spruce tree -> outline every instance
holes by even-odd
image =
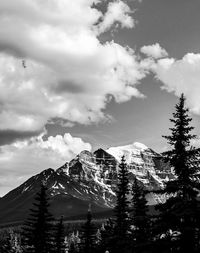
[[[80,250],[81,253],[93,253],[95,250],[95,240],[96,232],[97,230],[92,222],[92,219],[91,208],[89,207],[87,215],[87,219],[85,223],[82,227],[81,239]]]
[[[118,176],[118,180],[116,194],[117,199],[115,209],[114,208],[115,214],[115,225],[114,234],[115,242],[114,244],[116,248],[115,251],[117,252],[123,249],[124,250],[127,244],[128,240],[129,223],[129,202],[128,197],[129,191],[129,187],[128,172],[127,165],[125,161],[125,157],[123,156],[121,160],[121,162],[119,166]]]
[[[49,200],[47,196],[47,189],[45,185],[42,185],[40,190],[37,194],[35,198],[35,202],[33,203],[33,207],[34,208],[30,209],[30,214],[23,227],[23,234],[25,241],[25,252],[38,253],[51,253],[53,250],[53,243],[52,232],[53,226],[52,221],[53,223],[53,217],[49,211]]]
[[[65,230],[63,222],[63,217],[61,217],[56,227],[55,245],[55,253],[65,253],[65,233],[64,235]]]
[[[131,216],[132,236],[132,248],[133,252],[143,252],[144,248],[146,250],[149,245],[150,239],[150,218],[148,214],[148,209],[145,190],[138,184],[136,177],[133,182],[132,189],[132,199],[131,203],[132,205]]]
[[[160,205],[161,216],[158,220],[160,227],[160,232],[166,235],[163,241],[168,248],[168,252],[197,252],[197,248],[199,247],[199,220],[197,195],[198,193],[197,188],[199,187],[196,179],[199,168],[199,150],[191,147],[191,141],[197,137],[190,132],[195,128],[190,125],[191,119],[188,114],[189,109],[185,107],[185,98],[183,93],[175,107],[176,111],[173,114],[173,118],[169,120],[174,124],[174,127],[170,128],[171,132],[170,136],[164,136],[172,147],[172,150],[166,152],[167,157],[174,170],[176,177],[174,181],[169,181],[166,185],[165,192],[170,196],[166,203]],[[175,232],[177,236],[174,236]]]
[[[9,233],[6,237],[1,240],[0,241],[0,253],[15,253],[15,251],[13,247],[12,246],[10,234]]]
[[[72,253],[77,253],[76,247],[74,242],[71,242],[69,247],[69,251],[67,252]]]
[[[101,235],[101,239],[98,248],[98,252],[104,252],[109,251],[110,253],[113,247],[113,241],[114,229],[114,225],[115,225],[112,219],[110,217],[102,226],[100,230]]]

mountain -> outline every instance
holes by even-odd
[[[134,143],[130,145],[109,148],[108,150],[98,149],[94,153],[87,151],[83,151],[70,161],[66,163],[61,167],[56,170],[50,168],[32,177],[15,189],[10,192],[0,199],[0,222],[13,222],[23,220],[27,215],[28,211],[31,206],[36,193],[38,192],[42,183],[45,183],[48,189],[48,194],[50,198],[51,210],[56,217],[62,215],[65,217],[77,216],[86,213],[89,203],[92,204],[93,213],[105,213],[113,208],[116,199],[115,192],[117,181],[118,166],[122,155],[125,156],[128,166],[130,183],[136,177],[139,183],[149,190],[156,189],[161,189],[166,181],[173,179],[174,176],[169,167],[164,161],[163,157],[159,154],[148,148],[144,145],[139,143]],[[162,201],[154,194],[149,194],[147,197],[150,206]]]

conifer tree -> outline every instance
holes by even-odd
[[[114,245],[116,246],[115,252],[119,251],[125,247],[126,247],[128,241],[129,221],[129,200],[128,202],[129,187],[128,172],[127,165],[125,161],[125,157],[123,156],[121,160],[121,162],[119,166],[118,177],[118,182],[117,186],[116,195],[117,199],[115,209],[114,208],[116,220],[115,221],[115,225],[114,234],[115,241]]]
[[[148,210],[147,201],[145,196],[146,194],[142,186],[138,184],[136,177],[133,182],[132,189],[132,207],[131,216],[132,236],[132,248],[133,252],[143,252],[142,250],[147,248],[150,241],[150,218],[148,214]]]
[[[15,253],[14,248],[12,246],[10,234],[9,233],[6,237],[1,240],[0,241],[0,253]]]
[[[166,202],[160,206],[161,215],[159,219],[160,228],[162,233],[164,232],[166,236],[164,242],[167,246],[169,252],[195,252],[199,246],[199,220],[197,195],[198,193],[197,188],[199,187],[196,179],[197,177],[197,172],[199,168],[199,150],[191,147],[191,142],[196,136],[190,133],[195,128],[190,125],[191,119],[188,114],[188,108],[185,108],[185,98],[183,93],[175,107],[176,111],[173,114],[173,118],[169,120],[174,124],[174,127],[170,128],[171,132],[170,136],[164,136],[172,147],[172,150],[165,152],[174,171],[177,179],[170,181],[166,184],[165,192],[171,197]],[[176,232],[177,237],[174,237],[174,232]]]
[[[93,253],[95,250],[95,240],[96,232],[97,230],[92,222],[92,220],[91,207],[89,207],[87,215],[87,219],[85,223],[82,227],[81,239],[80,250],[81,253]]]
[[[65,230],[63,222],[63,217],[61,217],[56,227],[55,245],[55,253],[65,253],[65,236],[64,232]]]
[[[45,185],[42,185],[40,190],[37,194],[35,198],[35,202],[33,203],[33,207],[34,208],[30,209],[30,213],[29,217],[25,223],[23,229],[23,233],[25,241],[25,252],[38,253],[51,253],[53,250],[53,244],[52,231],[53,227],[52,223],[53,221],[53,217],[49,211],[49,200],[47,196],[47,189]]]
[[[110,253],[113,247],[113,242],[114,226],[114,222],[109,218],[102,226],[100,230],[101,236],[101,238],[98,249],[98,252],[104,252],[109,251]]]
[[[69,248],[69,253],[77,253],[76,246],[75,248],[75,243],[73,242],[71,242]]]

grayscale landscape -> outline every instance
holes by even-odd
[[[199,14],[200,2],[192,0],[17,0],[0,0],[0,253],[190,253],[200,253],[200,56],[200,18]]]

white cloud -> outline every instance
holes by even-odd
[[[156,78],[160,80],[163,84],[162,88],[170,92],[174,92],[179,97],[181,93],[185,93],[187,105],[193,113],[200,114],[200,54],[188,53],[182,59],[178,60],[171,58],[160,59],[155,63],[151,66],[152,71],[156,74]]]
[[[168,54],[166,50],[161,47],[158,43],[156,43],[152,45],[143,46],[140,51],[144,54],[150,57],[152,57],[156,59],[161,58],[168,56]]]
[[[132,12],[128,5],[122,1],[118,1],[114,2],[111,2],[109,3],[107,11],[103,18],[103,20],[100,24],[98,28],[99,32],[103,32],[111,28],[111,26],[117,22],[120,24],[121,24],[122,28],[126,27],[127,28],[133,28],[135,24],[134,20],[133,20],[129,14]]]
[[[200,115],[200,54],[188,53],[184,55],[182,59],[169,58],[166,50],[161,47],[157,42],[153,45],[141,47],[141,52],[147,55],[148,57],[140,61],[140,66],[147,74],[151,72],[154,74],[156,79],[160,80],[162,84],[161,88],[169,92],[173,92],[178,98],[183,92],[186,98],[186,103],[192,113]]]
[[[54,137],[50,135],[47,140],[42,140],[42,135],[38,137],[34,137],[27,141],[18,141],[10,145],[6,145],[1,147],[0,152],[0,169],[1,167],[0,176],[0,195],[12,189],[22,183],[28,178],[34,174],[41,172],[41,171],[50,167],[55,169],[64,164],[65,162],[70,160],[83,150],[87,150],[91,151],[91,145],[85,142],[80,138],[71,136],[71,134],[67,133],[63,135],[65,136],[58,135]]]
[[[68,133],[67,132],[64,136],[58,135],[54,137],[52,136],[48,137],[48,140],[44,141],[40,139],[40,140],[38,144],[42,149],[47,149],[53,150],[53,151],[58,153],[63,159],[68,160],[72,159],[73,156],[78,154],[79,153],[83,150],[87,150],[91,151],[91,145],[88,143],[83,142],[83,140],[82,139],[77,137],[73,137]]]
[[[74,1],[66,0],[41,1],[37,0],[28,1],[24,0],[6,1],[0,1],[0,125],[0,129],[7,129],[21,131],[35,131],[42,130],[45,124],[53,118],[62,118],[70,124],[76,123],[89,124],[107,118],[103,111],[106,107],[110,94],[118,102],[128,101],[132,96],[139,97],[143,96],[135,86],[144,76],[143,72],[133,50],[123,47],[112,41],[102,44],[99,39],[100,33],[106,31],[116,22],[123,27],[130,28],[134,26],[134,20],[130,15],[130,8],[121,1],[114,1],[108,4],[105,15],[92,4],[102,2],[97,0],[78,0]],[[22,62],[24,58],[25,69]]]
[[[101,42],[99,36],[113,27],[128,28],[134,27],[135,21],[131,15],[131,11],[127,4],[119,0],[110,1],[90,0],[78,0],[74,1],[66,0],[53,0],[49,1],[33,0],[0,1],[0,130],[14,130],[14,132],[43,132],[46,123],[58,122],[66,126],[72,126],[76,123],[89,124],[112,118],[105,114],[105,109],[111,95],[119,103],[126,101],[134,97],[143,97],[137,88],[137,84],[145,75],[134,51],[127,47],[124,47],[113,41]],[[91,146],[80,139],[67,134],[63,136],[50,137],[45,141],[40,137],[3,146],[0,150],[1,184],[4,189],[12,188],[24,181],[27,177],[48,167],[58,167],[84,148],[90,150]],[[104,13],[95,7],[103,2],[107,9]],[[5,186],[5,182],[10,185]]]

